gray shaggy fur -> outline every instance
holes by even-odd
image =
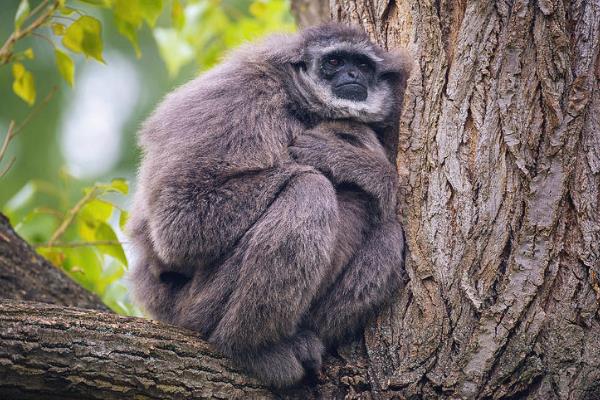
[[[156,319],[195,330],[268,385],[285,386],[299,381],[310,370],[319,370],[324,344],[332,346],[362,328],[368,316],[401,286],[402,256],[402,232],[395,216],[396,173],[389,159],[408,69],[407,57],[387,53],[372,44],[363,32],[335,24],[308,29],[290,37],[272,37],[259,44],[242,47],[215,68],[169,94],[143,126],[139,139],[144,154],[129,229],[139,259],[130,276],[135,300]],[[334,97],[325,83],[316,79],[317,61],[328,51],[340,48],[368,56],[376,64],[375,79],[366,102],[355,102]],[[386,145],[386,154],[378,140]]]

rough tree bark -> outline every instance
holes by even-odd
[[[412,52],[416,64],[405,99],[397,161],[403,181],[402,214],[410,254],[406,262],[411,285],[366,334],[370,383],[387,397],[474,398],[600,399],[600,90],[600,2],[596,0],[501,0],[497,1],[437,0],[330,0],[330,15],[335,19],[363,26],[385,48],[406,47]]]

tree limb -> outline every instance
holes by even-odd
[[[64,273],[35,252],[31,246],[24,241],[15,233],[6,217],[0,214],[0,297],[10,299],[35,301],[107,311],[108,309],[97,296],[84,289],[73,281]]]
[[[193,332],[151,321],[82,309],[45,304],[6,300],[1,300],[0,308],[0,398],[37,399],[141,399],[276,398],[273,394],[252,379],[238,372],[230,362],[196,337]]]

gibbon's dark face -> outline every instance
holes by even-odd
[[[368,96],[368,90],[373,82],[375,75],[375,65],[367,56],[360,54],[356,54],[341,52],[334,52],[326,55],[322,58],[320,71],[322,78],[330,83],[332,92],[336,97],[353,101],[365,101]]]

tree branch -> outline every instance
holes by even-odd
[[[253,379],[238,372],[227,359],[215,352],[192,332],[155,322],[89,310],[45,304],[1,300],[0,308],[0,398],[73,399],[128,399],[142,397],[146,399],[247,398],[275,398],[274,394],[270,392]]]
[[[54,266],[35,252],[31,246],[24,241],[15,233],[6,217],[0,214],[0,297],[9,299],[37,301],[68,306],[75,306],[105,311],[109,310],[97,296],[89,292],[74,282],[62,271]]]

